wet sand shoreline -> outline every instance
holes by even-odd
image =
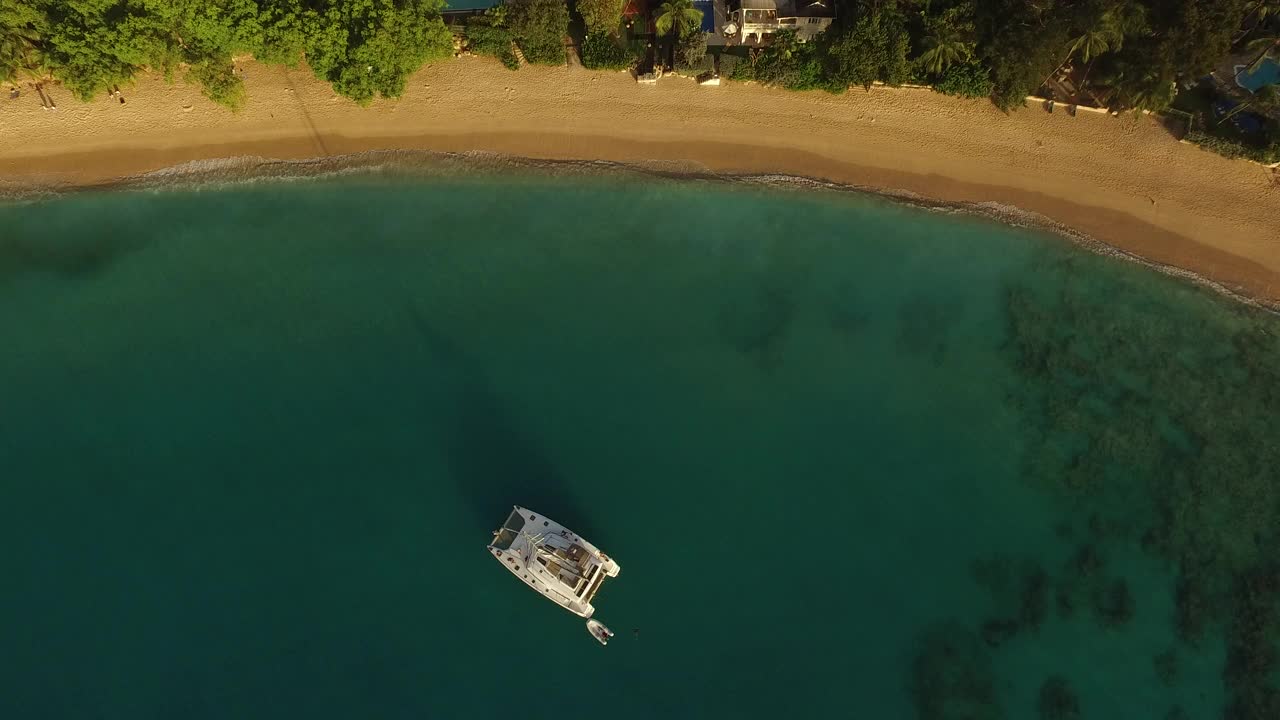
[[[292,160],[390,150],[493,154],[537,160],[609,161],[676,175],[784,175],[920,198],[921,202],[1013,206],[1153,264],[1184,270],[1271,305],[1280,300],[1280,191],[1273,171],[1242,161],[1230,161],[1174,140],[1153,118],[1050,114],[1033,107],[1005,116],[986,103],[949,98],[927,91],[878,88],[839,95],[789,92],[740,83],[705,89],[683,79],[665,80],[656,87],[638,87],[627,75],[566,68],[526,68],[513,73],[484,58],[462,58],[426,68],[413,78],[404,98],[361,108],[339,97],[307,72],[243,64],[250,101],[244,111],[234,114],[212,104],[191,87],[146,77],[130,90],[128,106],[62,100],[57,112],[44,112],[29,98],[11,102],[0,123],[0,189],[103,187],[127,178],[202,160],[248,156]]]

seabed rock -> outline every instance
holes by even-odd
[[[917,711],[917,720],[1002,720],[1005,716],[995,691],[995,677],[991,667],[990,657],[982,643],[973,632],[956,622],[949,622],[930,629],[921,635],[917,654],[912,665],[909,686]]]
[[[1019,622],[1012,620],[991,619],[983,623],[981,630],[981,635],[988,646],[996,648],[1015,637],[1019,631]]]
[[[1106,627],[1117,627],[1127,624],[1132,618],[1134,614],[1134,600],[1126,582],[1121,578],[1110,583],[1104,588],[1094,594],[1094,607],[1095,615],[1101,624]]]
[[[1077,720],[1081,718],[1079,700],[1068,684],[1066,679],[1058,674],[1050,677],[1042,684],[1039,694],[1038,705],[1039,717],[1043,720]]]
[[[1172,687],[1176,685],[1178,677],[1178,670],[1177,655],[1175,649],[1172,648],[1153,657],[1153,666],[1156,676],[1162,685],[1166,687]]]

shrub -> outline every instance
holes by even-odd
[[[582,64],[589,69],[608,70],[623,70],[632,66],[635,60],[629,51],[618,44],[613,37],[607,34],[592,32],[585,37],[582,48]]]
[[[736,79],[755,80],[765,84],[775,85],[795,90],[811,89],[825,87],[821,63],[814,43],[798,43],[794,29],[777,32],[772,44],[762,50],[755,58],[755,62],[739,64],[733,74]]]
[[[579,13],[582,17],[588,34],[611,34],[616,31],[621,22],[624,0],[578,0],[576,6]]]
[[[395,3],[384,1],[378,2],[345,3],[343,8],[332,7],[324,16],[323,29],[309,34],[305,48],[307,62],[317,76],[329,80],[336,92],[366,105],[376,96],[387,98],[399,97],[407,86],[407,77],[428,61],[450,56],[453,48],[453,37],[440,18],[438,3],[433,0],[407,0]]]
[[[238,110],[243,106],[245,98],[244,88],[242,80],[234,74],[234,67],[229,59],[222,62],[212,61],[195,64],[188,69],[187,77],[200,85],[204,94],[211,99],[233,110]]]
[[[862,17],[842,34],[822,37],[819,44],[824,46],[826,65],[824,69],[830,88],[841,89],[857,85],[868,89],[873,82],[879,80],[891,85],[901,85],[909,79],[912,67],[908,60],[909,38],[903,16],[895,10],[876,10]]]
[[[731,78],[735,75],[735,70],[743,59],[739,56],[727,53],[721,53],[718,57],[718,71],[721,77]]]
[[[565,0],[510,0],[507,4],[507,26],[529,62],[541,64],[559,65],[565,63],[564,39],[568,30],[568,9]]]
[[[1188,132],[1184,139],[1200,146],[1205,149],[1233,159],[1238,158],[1244,158],[1267,164],[1274,163],[1280,161],[1280,143],[1274,140],[1265,147],[1259,148],[1250,146],[1240,142],[1215,135],[1211,135],[1199,130],[1193,130]]]
[[[947,95],[973,99],[991,97],[993,85],[986,67],[980,63],[972,62],[963,64],[954,64],[947,68],[937,80],[932,83],[933,89],[937,92]]]
[[[681,37],[677,43],[675,50],[675,62],[677,69],[696,72],[703,72],[710,69],[707,54],[706,34],[699,29],[695,29]]]
[[[476,54],[496,57],[508,68],[514,70],[519,68],[519,63],[512,47],[513,38],[510,32],[505,26],[503,8],[499,7],[482,15],[469,17],[465,33],[470,51]]]

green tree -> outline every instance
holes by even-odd
[[[1007,111],[1024,104],[1027,96],[1035,92],[1061,61],[1061,49],[1070,45],[1070,34],[1067,19],[1062,7],[1051,2],[1031,3],[1024,0],[986,0],[976,6],[975,23],[978,35],[978,54],[989,69],[993,85],[992,100],[1000,108]]]
[[[179,70],[185,70],[187,78],[200,84],[206,95],[233,108],[243,101],[242,83],[233,72],[232,55],[253,50],[260,44],[257,19],[258,7],[254,0],[154,0],[140,4],[117,0],[34,0],[32,6],[47,18],[44,53],[53,74],[77,96],[86,100],[116,85],[126,82],[145,67],[155,70],[172,79]]]
[[[408,76],[428,61],[449,56],[452,51],[452,35],[439,16],[444,0],[330,0],[326,7],[308,14],[304,21],[307,60],[318,77],[329,80],[336,92],[366,105],[376,96],[391,98],[401,96],[406,86]]]
[[[584,39],[582,51],[582,64],[589,69],[610,70],[621,70],[631,67],[635,62],[635,57],[626,49],[620,46],[615,38],[611,35],[603,33],[589,33]]]
[[[1280,16],[1280,0],[1250,0],[1245,7],[1245,19],[1253,21],[1234,39],[1238,42],[1265,24],[1269,18]]]
[[[833,37],[824,39],[826,53],[825,74],[828,85],[833,89],[843,89],[854,85],[868,88],[877,80],[898,86],[910,78],[910,63],[907,58],[910,40],[905,24],[905,18],[893,5],[882,9],[876,8],[858,18],[849,29]]]
[[[489,10],[482,14],[468,18],[465,33],[470,51],[478,54],[496,57],[508,68],[514,70],[519,69],[519,62],[513,50],[513,38],[506,24],[506,7],[500,5]]]
[[[655,29],[660,36],[673,33],[678,37],[682,37],[687,33],[700,27],[702,20],[702,12],[693,6],[693,0],[665,0],[659,7],[654,23]]]
[[[35,5],[48,19],[44,55],[52,73],[79,99],[88,100],[117,84],[127,83],[140,69],[151,66],[171,77],[175,64],[177,39],[164,26],[157,13],[148,11],[140,5],[131,5],[115,0],[80,0],[74,3],[54,0],[37,0]]]
[[[0,82],[15,82],[21,78],[36,80],[47,76],[48,72],[44,62],[42,33],[44,16],[29,5],[19,0],[0,0]]]
[[[1118,110],[1134,109],[1156,112],[1164,109],[1172,103],[1175,95],[1176,85],[1173,76],[1164,68],[1152,65],[1132,62],[1127,56],[1122,56],[1108,66],[1103,76],[1103,81],[1116,89],[1116,94],[1111,100],[1111,109]]]
[[[1244,22],[1249,0],[1147,0],[1149,4],[1147,13],[1151,31],[1157,42],[1132,60],[1138,64],[1158,67],[1165,73],[1177,76],[1198,77],[1210,71],[1214,65],[1228,54],[1235,37]]]
[[[1119,49],[1123,42],[1124,35],[1120,25],[1113,12],[1104,12],[1097,20],[1086,27],[1071,41],[1064,64],[1078,54],[1083,61],[1087,62],[1099,55],[1113,49]]]
[[[582,17],[588,34],[595,33],[612,35],[616,33],[621,22],[624,0],[578,0],[576,7],[578,12]]]
[[[935,91],[948,95],[972,99],[990,97],[993,88],[993,84],[990,79],[988,69],[980,63],[971,61],[963,64],[953,64],[944,71],[941,76],[932,86]]]
[[[923,69],[930,74],[939,75],[954,63],[965,63],[973,56],[975,28],[972,18],[973,6],[968,3],[948,9],[938,14],[932,15],[922,12],[924,29],[924,34],[921,43],[922,51],[917,59]]]
[[[531,63],[560,65],[565,63],[565,38],[567,34],[569,18],[567,6],[564,0],[509,0],[507,7],[508,26],[526,58]]]
[[[306,12],[299,0],[257,0],[259,10],[254,27],[254,47],[252,51],[255,57],[262,62],[293,67],[301,60],[306,48],[306,38],[304,27]]]
[[[675,50],[675,64],[682,69],[695,71],[701,70],[707,49],[707,35],[698,28],[682,35],[677,42]]]
[[[739,64],[732,77],[740,79],[752,79],[765,84],[776,85],[795,90],[802,90],[829,87],[824,78],[823,68],[817,45],[813,43],[799,43],[794,30],[783,30],[776,34],[771,44],[752,55],[751,64]]]

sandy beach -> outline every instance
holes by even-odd
[[[945,97],[927,90],[876,88],[835,96],[819,92],[798,93],[738,83],[706,88],[679,77],[640,87],[629,74],[595,72],[576,67],[527,67],[512,73],[488,58],[465,57],[428,66],[413,77],[403,98],[362,108],[339,96],[307,70],[241,63],[249,103],[235,114],[206,100],[195,87],[150,76],[123,90],[126,104],[104,97],[85,105],[55,86],[56,111],[43,110],[34,92],[0,100],[0,187],[95,185],[195,160],[243,156],[294,159],[394,148],[492,152],[532,158],[676,163],[679,168],[726,173],[779,173],[909,192],[940,201],[1001,203],[1028,210],[1155,263],[1188,270],[1262,301],[1280,303],[1280,174],[1243,160],[1228,160],[1175,139],[1151,117],[1080,113],[1074,117],[1032,106],[1006,116],[989,103]]]

